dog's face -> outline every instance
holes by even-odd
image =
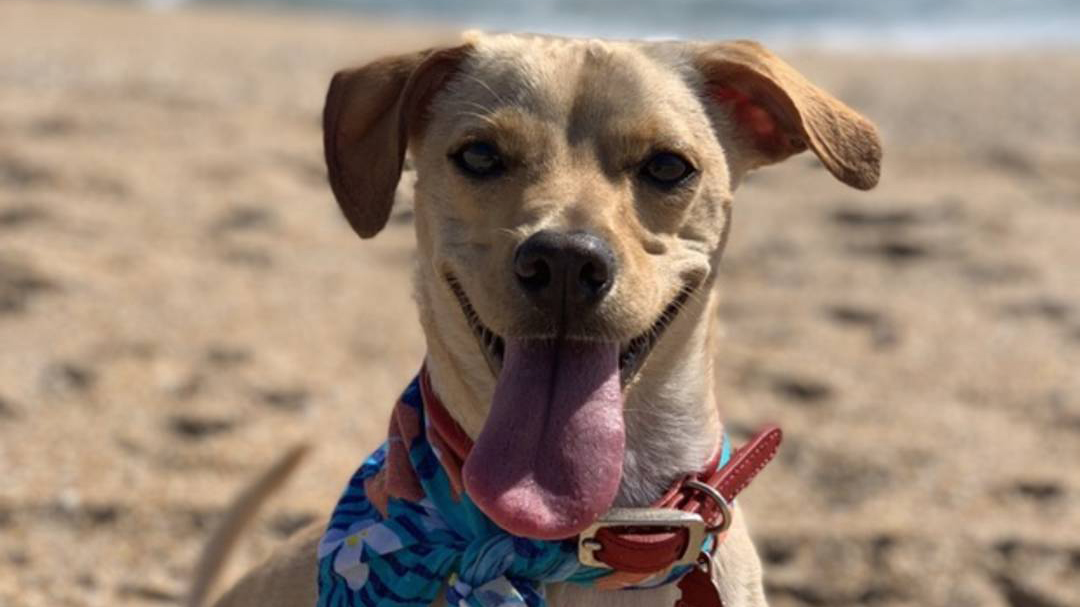
[[[469,403],[447,403],[476,441],[465,467],[466,488],[473,500],[504,528],[532,537],[555,538],[574,535],[610,506],[618,485],[626,439],[624,405],[636,389],[657,393],[688,359],[703,352],[708,295],[729,227],[732,194],[745,172],[810,147],[839,179],[863,189],[876,183],[880,149],[872,126],[757,45],[606,42],[527,36],[490,36],[457,47],[384,60],[335,77],[326,108],[327,158],[332,185],[349,221],[362,236],[372,236],[386,223],[406,148],[411,149],[418,174],[415,203],[420,262],[418,291],[431,353],[429,362]]]
[[[708,276],[725,231],[730,200],[730,176],[723,150],[714,136],[706,109],[686,81],[688,75],[663,65],[630,45],[536,38],[501,37],[478,42],[455,76],[431,102],[425,135],[413,151],[419,172],[418,231],[426,259],[472,321],[493,380],[501,369],[506,339],[563,339],[617,344],[621,385],[628,388],[667,326]]]

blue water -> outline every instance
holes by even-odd
[[[1080,45],[1080,0],[465,0],[454,2],[435,0],[143,0],[149,3],[165,4],[206,2],[344,10],[387,17],[433,21],[488,29],[537,31],[553,33],[637,37],[721,38],[748,37],[791,44],[809,43],[836,46],[996,47]]]

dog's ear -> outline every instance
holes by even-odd
[[[363,238],[374,237],[388,221],[402,169],[409,138],[422,130],[425,109],[432,96],[456,69],[469,50],[468,44],[458,47],[430,50],[384,58],[361,67],[338,72],[332,79],[327,95],[323,115],[324,149],[330,185],[339,205],[352,228]]]
[[[878,182],[882,152],[879,135],[871,122],[838,100],[811,83],[793,68],[761,45],[750,40],[705,44],[694,47],[697,67],[705,79],[705,95],[728,113],[735,128],[734,134],[737,168],[740,172],[780,161],[809,147],[836,178],[854,188],[871,189]]]

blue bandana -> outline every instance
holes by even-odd
[[[632,575],[603,568],[586,567],[578,561],[576,540],[546,541],[512,536],[495,525],[478,509],[446,470],[445,446],[432,433],[425,412],[420,376],[407,387],[395,410],[396,433],[393,426],[389,440],[368,457],[349,481],[318,547],[318,607],[401,606],[428,607],[443,590],[448,604],[456,607],[546,606],[542,585],[553,582],[570,582],[608,589],[635,589],[656,587],[677,580],[689,570],[689,565],[650,575]],[[406,467],[417,486],[408,500],[386,489],[387,469]],[[725,436],[721,467],[730,459],[729,446]],[[711,550],[714,539],[710,536],[701,549]],[[404,456],[396,463],[395,453]]]

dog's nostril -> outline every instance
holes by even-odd
[[[586,262],[582,267],[580,271],[579,279],[583,287],[589,292],[596,293],[604,289],[609,281],[609,273],[606,264],[599,264],[591,262]]]
[[[548,289],[553,281],[555,268],[553,264],[558,260],[558,248],[541,234],[541,237],[531,237],[519,246],[515,253],[513,264],[514,272],[519,283],[526,291],[534,294]]]
[[[545,288],[551,281],[551,270],[548,262],[541,258],[530,258],[527,256],[519,256],[515,264],[515,272],[520,283],[528,290],[539,290]]]

